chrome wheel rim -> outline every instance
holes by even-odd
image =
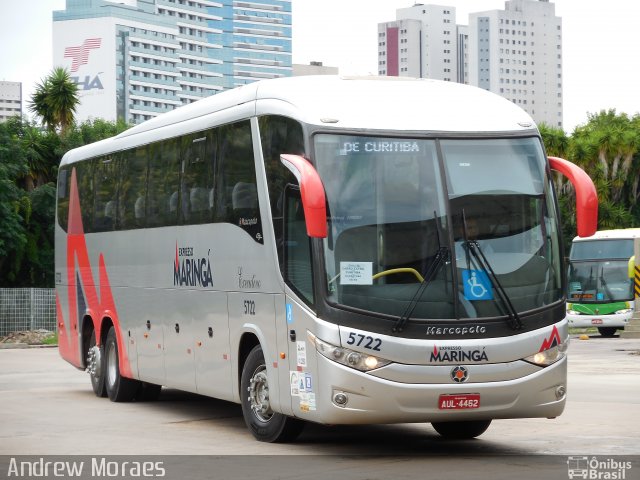
[[[266,423],[270,421],[274,414],[270,406],[269,395],[269,390],[267,374],[265,365],[260,365],[254,372],[251,378],[248,389],[250,407],[256,417],[261,421]]]

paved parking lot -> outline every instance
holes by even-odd
[[[568,403],[564,414],[555,420],[533,419],[494,421],[488,431],[476,440],[463,442],[443,442],[430,425],[348,426],[332,426],[309,425],[296,443],[287,445],[256,442],[247,431],[238,405],[165,388],[159,402],[116,404],[93,396],[87,374],[75,369],[60,358],[56,349],[0,350],[0,454],[88,454],[114,455],[119,454],[294,455],[326,455],[419,454],[427,452],[482,453],[500,455],[638,455],[640,451],[640,340],[601,337],[595,334],[588,340],[573,339],[570,348]]]

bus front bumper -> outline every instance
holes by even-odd
[[[632,317],[633,313],[601,315],[595,315],[579,314],[579,315],[567,313],[566,318],[568,321],[570,327],[575,328],[598,327],[612,327],[623,328],[629,322]]]
[[[330,424],[407,423],[522,418],[553,418],[563,413],[566,399],[567,361],[566,357],[552,365],[520,378],[509,380],[478,383],[438,384],[400,383],[380,378],[339,365],[318,355],[319,381],[322,386],[317,396],[317,411],[312,420]],[[440,409],[440,403],[443,395],[456,395],[479,396],[478,408]],[[347,400],[342,406],[336,400]]]

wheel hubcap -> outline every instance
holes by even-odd
[[[248,389],[250,406],[252,410],[258,419],[264,422],[268,422],[273,416],[273,411],[271,410],[269,398],[269,389],[266,368],[263,364],[257,368],[251,378]]]
[[[99,379],[101,370],[101,365],[102,361],[100,348],[94,345],[88,352],[87,361],[87,366],[86,371],[90,374],[92,378]]]

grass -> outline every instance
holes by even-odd
[[[55,333],[54,334],[43,339],[42,344],[45,345],[57,345],[58,343],[58,335],[59,334]]]

